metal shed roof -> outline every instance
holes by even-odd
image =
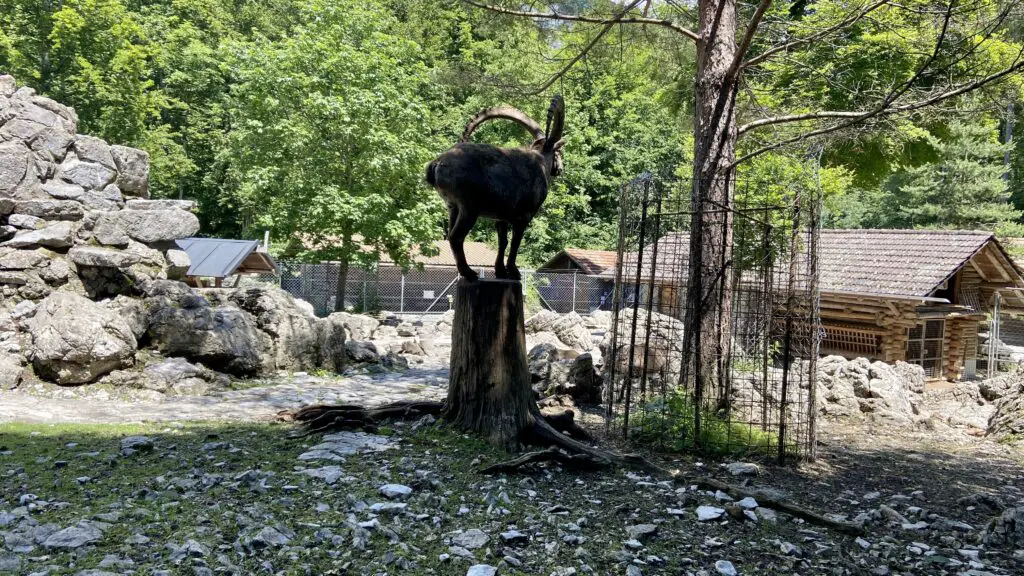
[[[184,238],[176,241],[177,246],[188,254],[191,263],[187,275],[194,277],[204,277],[223,278],[234,274],[250,255],[257,253],[260,243],[254,240],[240,240],[205,238]],[[264,265],[260,267],[272,272],[277,268],[267,253],[259,252],[260,259]]]

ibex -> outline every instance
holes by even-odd
[[[538,124],[519,109],[507,106],[486,109],[474,116],[466,127],[458,144],[442,154],[427,166],[426,178],[447,204],[449,209],[448,238],[460,275],[468,281],[475,281],[479,275],[468,266],[464,251],[464,241],[479,216],[496,221],[499,243],[495,271],[496,278],[520,279],[516,258],[525,230],[545,200],[552,179],[562,172],[561,149],[563,145],[564,103],[561,96],[554,96],[548,111],[546,129],[542,132]],[[498,117],[518,122],[533,134],[534,140],[529,146],[518,148],[505,148],[492,145],[468,142],[473,132],[484,123]],[[509,226],[513,231],[507,266],[504,260]]]

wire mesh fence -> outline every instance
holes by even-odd
[[[690,209],[690,186],[684,182],[663,182],[645,174],[623,186],[620,207],[620,235],[612,301],[613,319],[610,348],[605,351],[606,430],[660,449],[759,454],[783,460],[814,457],[816,358],[820,332],[817,315],[817,197],[793,198],[785,205],[741,205],[728,207],[708,203],[696,211]]]
[[[423,315],[444,313],[454,306],[455,286],[459,277],[455,266],[433,266],[403,270],[399,267],[383,264],[370,267],[350,266],[346,275],[343,310],[357,312],[385,311],[400,314]],[[598,310],[610,310],[613,281],[609,278],[583,274],[578,271],[524,271],[524,290],[535,292],[538,307],[562,313],[573,311],[583,314]],[[239,284],[268,283],[279,286],[294,296],[310,303],[319,317],[336,311],[340,265],[336,263],[309,263],[282,261],[278,263],[279,273],[247,276]],[[478,268],[479,277],[488,278],[494,273],[490,268]]]

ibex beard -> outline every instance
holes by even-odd
[[[546,130],[541,131],[539,124],[516,108],[505,106],[486,109],[477,114],[466,127],[458,144],[445,152],[427,166],[426,179],[446,203],[449,211],[448,238],[460,275],[468,281],[476,281],[479,275],[468,266],[464,250],[464,241],[478,218],[494,220],[498,235],[498,252],[495,268],[496,278],[520,280],[520,273],[516,266],[516,259],[525,230],[545,201],[552,179],[562,172],[561,149],[563,145],[564,103],[561,96],[555,96],[548,111]],[[518,148],[507,148],[467,141],[482,123],[501,117],[519,123],[532,133],[534,138],[531,144]],[[507,246],[510,227],[512,232],[511,246]],[[505,260],[506,247],[509,251],[507,264]]]

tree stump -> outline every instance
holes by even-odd
[[[525,346],[523,294],[520,281],[494,280],[468,282],[461,279],[456,288],[455,309],[452,332],[452,345],[446,419],[459,428],[485,437],[491,444],[513,451],[519,448],[522,433],[533,426],[532,408],[534,409]]]

